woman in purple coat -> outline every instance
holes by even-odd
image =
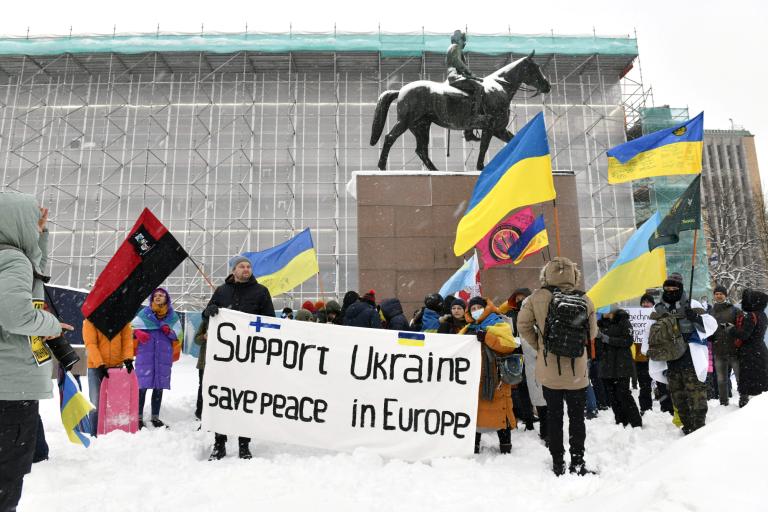
[[[159,418],[163,389],[170,389],[171,371],[173,362],[174,344],[183,339],[182,327],[179,317],[170,304],[170,298],[166,289],[158,288],[151,293],[149,300],[150,305],[143,308],[132,322],[134,335],[138,342],[136,355],[135,370],[139,385],[139,427],[144,428],[143,411],[147,389],[152,389],[151,408],[151,424],[157,428],[166,426]]]

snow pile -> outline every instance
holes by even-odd
[[[41,411],[51,452],[49,461],[33,465],[33,472],[26,477],[20,512],[57,509],[77,511],[204,511],[211,510],[412,511],[554,510],[687,511],[722,510],[754,511],[765,510],[764,461],[768,456],[764,432],[768,417],[768,396],[755,398],[746,409],[709,402],[708,427],[685,438],[671,422],[671,416],[657,411],[645,414],[643,430],[627,429],[615,425],[609,410],[587,424],[586,457],[589,466],[600,470],[599,476],[557,478],[552,475],[550,455],[535,432],[515,431],[512,438],[513,454],[500,456],[496,436],[483,435],[483,454],[474,457],[438,459],[426,464],[384,459],[363,449],[347,454],[287,445],[266,444],[255,439],[251,444],[254,460],[242,461],[236,458],[236,440],[228,442],[228,457],[220,462],[207,462],[214,435],[199,431],[193,415],[197,386],[195,359],[186,355],[173,367],[173,390],[165,392],[161,416],[171,429],[148,428],[134,435],[117,432],[95,439],[88,450],[68,442],[62,428],[56,399],[41,401]],[[150,392],[145,409],[149,415]]]

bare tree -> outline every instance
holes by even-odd
[[[710,250],[709,273],[711,281],[727,288],[729,296],[736,296],[745,288],[763,287],[768,277],[766,262],[768,254],[768,228],[763,201],[755,199],[754,209],[744,205],[738,205],[734,194],[726,191],[725,194],[716,196],[714,201],[709,201],[703,211],[705,226],[705,236]]]

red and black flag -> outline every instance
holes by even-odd
[[[83,315],[87,318],[104,334],[111,340],[136,314],[142,303],[174,270],[188,255],[178,242],[150,211],[145,208],[131,230],[129,235],[100,274],[82,307]]]

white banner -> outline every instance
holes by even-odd
[[[653,322],[650,318],[650,314],[655,310],[652,308],[624,308],[629,314],[633,329],[634,344],[640,344],[647,343],[650,327]]]
[[[473,454],[481,360],[479,344],[474,337],[356,328],[250,315],[222,308],[209,324],[203,391],[202,429],[230,435],[251,437],[267,441],[346,451],[363,446],[383,456],[414,460]]]

